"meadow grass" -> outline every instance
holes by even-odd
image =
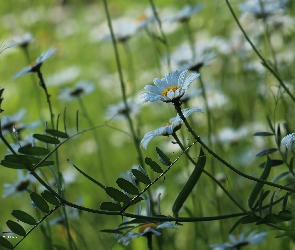
[[[234,12],[254,47],[250,46],[234,18],[226,1],[188,1],[184,2],[163,0],[151,1],[114,0],[110,1],[67,1],[64,5],[57,1],[12,1],[3,2],[0,9],[2,47],[6,48],[0,55],[3,96],[1,121],[24,108],[28,112],[12,126],[39,121],[39,126],[22,130],[13,136],[11,128],[4,136],[8,143],[17,143],[18,135],[22,146],[34,134],[44,134],[45,127],[52,128],[51,118],[44,89],[40,88],[37,74],[27,74],[15,79],[11,78],[50,47],[57,47],[56,53],[42,64],[41,71],[51,100],[54,126],[63,132],[65,123],[69,136],[97,126],[95,130],[85,131],[62,145],[49,159],[56,163],[50,167],[46,166],[34,171],[58,194],[62,196],[56,209],[19,244],[15,249],[149,249],[146,237],[134,238],[128,246],[123,246],[113,234],[99,231],[107,229],[112,230],[118,227],[124,218],[136,217],[136,204],[125,210],[130,216],[100,214],[86,211],[88,207],[99,211],[102,202],[115,202],[106,192],[79,172],[76,167],[103,185],[120,189],[116,183],[121,174],[130,171],[133,166],[142,165],[146,156],[159,164],[164,172],[168,167],[159,162],[156,147],[160,148],[175,164],[141,196],[147,199],[161,187],[161,214],[167,216],[166,221],[173,221],[178,229],[162,229],[159,237],[153,237],[153,249],[210,249],[210,245],[227,242],[230,234],[236,235],[267,232],[265,239],[260,245],[251,244],[244,249],[293,249],[294,229],[292,222],[294,208],[293,193],[294,178],[292,156],[295,149],[281,144],[281,139],[294,131],[294,88],[293,83],[294,51],[294,4],[291,2],[262,19],[240,10],[241,1],[230,2]],[[204,113],[195,112],[185,119],[181,129],[174,135],[153,137],[146,150],[140,143],[145,134],[167,124],[171,118],[181,114],[178,98],[171,103],[159,102],[142,104],[139,93],[156,78],[161,78],[177,69],[183,71],[195,52],[200,59],[198,71],[202,75],[194,80],[188,90],[198,92],[187,102],[183,102],[181,108],[201,108]],[[39,181],[30,184],[26,191],[17,196],[13,194],[2,199],[0,223],[3,233],[8,231],[7,220],[17,221],[11,214],[13,210],[22,210],[39,220],[44,216],[43,212],[31,205],[30,192],[42,193],[45,188]],[[136,30],[124,41],[118,41],[115,53],[107,22],[107,17],[103,2],[107,4],[115,33],[131,27],[139,24],[140,17],[154,3],[161,19],[163,34],[158,29],[158,23],[153,21],[147,30]],[[188,196],[180,210],[174,213],[173,208],[175,199],[192,174],[201,173],[199,159],[201,145],[206,157],[205,172],[189,188]],[[88,94],[72,96],[70,101],[58,97],[67,88],[73,89],[79,81],[86,81],[95,89]],[[187,4],[203,4],[203,8],[185,21],[168,21]],[[260,152],[269,148],[280,149],[268,155],[271,159],[281,161],[279,166],[272,166],[265,179],[262,175],[264,168],[258,166],[267,160],[267,155],[255,156]],[[18,46],[9,46],[12,39],[28,32],[33,35],[34,41],[27,46],[28,54]],[[17,178],[17,170],[2,167],[0,192],[5,193],[4,184],[11,183]],[[110,107],[125,98],[137,102],[129,109],[113,111]],[[60,181],[58,172],[71,177],[61,191],[54,183],[54,173]],[[288,209],[288,218],[283,221],[282,217],[269,218],[258,225],[254,224],[268,214],[277,214]],[[234,223],[247,214],[251,215],[253,222],[239,225],[230,233]],[[160,175],[144,163],[144,169],[152,182]],[[248,208],[250,194],[261,201],[255,209]],[[23,236],[5,233],[11,243],[16,244]],[[268,182],[253,195],[252,191],[257,182],[257,178],[262,180],[258,183]],[[0,148],[2,159],[10,151],[2,142]],[[157,197],[152,202],[152,216],[157,214]],[[286,174],[271,186],[271,180],[282,173]],[[259,132],[271,132],[272,136],[252,136]],[[76,210],[64,201],[87,208]],[[27,232],[34,226],[19,222]],[[150,222],[164,223],[158,218],[149,218]],[[142,191],[147,185],[141,182],[137,187]],[[43,143],[35,140],[39,147],[49,147]],[[260,206],[270,206],[271,209],[259,210]],[[186,150],[190,156],[182,152],[180,142]],[[266,191],[270,191],[265,200],[261,198]],[[280,203],[272,206],[273,201],[281,198]],[[78,130],[76,125],[77,111],[79,120]],[[276,185],[284,186],[286,190],[280,190]],[[141,201],[142,206],[144,211],[147,203]],[[119,56],[120,68],[115,56]],[[285,233],[285,237],[274,238]],[[122,83],[125,89],[122,96]],[[262,67],[263,59],[267,65]],[[132,115],[133,108],[137,113]]]

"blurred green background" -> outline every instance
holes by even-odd
[[[1,3],[0,12],[0,41],[5,46],[14,37],[28,32],[33,34],[35,40],[28,48],[31,59],[36,58],[43,52],[53,46],[58,49],[55,56],[44,63],[42,70],[51,98],[55,119],[61,113],[60,128],[63,128],[63,113],[66,106],[66,121],[69,134],[75,134],[76,110],[80,111],[80,130],[88,128],[88,124],[77,101],[65,102],[59,100],[58,95],[63,88],[74,86],[80,80],[92,81],[95,85],[95,91],[82,98],[93,122],[97,125],[104,125],[96,130],[101,144],[102,161],[107,174],[107,179],[103,178],[100,165],[97,158],[98,150],[91,131],[71,140],[59,149],[59,159],[62,172],[71,168],[66,159],[69,159],[86,172],[106,185],[115,186],[120,173],[127,172],[134,164],[138,164],[136,152],[126,121],[114,119],[105,124],[107,120],[105,116],[108,106],[121,100],[121,93],[112,42],[100,41],[101,36],[108,34],[106,19],[103,6],[101,1],[86,1],[70,0],[63,4],[59,1],[45,0],[12,0]],[[204,3],[204,9],[192,17],[190,25],[195,41],[200,44],[215,40],[216,59],[201,71],[211,105],[214,144],[213,149],[243,172],[258,177],[262,171],[258,167],[265,159],[254,157],[259,151],[276,144],[272,138],[254,138],[252,134],[259,131],[269,131],[266,119],[267,114],[278,123],[284,124],[286,120],[291,129],[294,122],[294,108],[286,96],[278,94],[277,84],[272,75],[256,65],[257,57],[248,49],[246,58],[240,55],[238,46],[244,46],[244,41],[224,1],[189,1],[193,4]],[[32,78],[28,75],[13,80],[10,78],[28,64],[24,53],[19,47],[5,49],[0,56],[1,87],[5,88],[3,105],[4,115],[10,116],[24,107],[28,112],[22,123],[28,123],[40,120],[39,112],[48,122],[49,116],[45,95],[41,88],[37,92],[41,100],[41,107],[36,100],[36,91],[33,87]],[[146,249],[144,237],[134,240],[127,248],[117,243],[113,235],[99,232],[103,229],[109,229],[117,227],[121,221],[120,217],[104,216],[82,212],[77,219],[70,222],[77,245],[77,249],[109,249],[114,244],[113,249]],[[132,96],[131,87],[136,85],[136,93],[141,92],[146,84],[151,84],[154,78],[162,78],[167,71],[167,67],[163,66],[160,74],[156,66],[153,45],[145,33],[141,31],[133,35],[128,43],[133,61],[134,82],[130,84],[129,70],[130,62],[122,44],[118,44],[124,76],[127,84],[127,95]],[[237,218],[221,221],[183,224],[177,231],[167,229],[163,233],[163,238],[167,245],[164,249],[208,249],[208,244],[220,243],[227,239],[229,230]],[[234,213],[239,211],[219,189],[206,176],[202,176],[193,195],[194,199],[189,199],[186,204],[195,217]],[[66,186],[65,196],[70,202],[75,202],[81,197],[83,206],[99,209],[100,203],[110,200],[107,195],[73,169],[71,169],[76,175],[75,181]],[[167,176],[153,187],[152,191],[162,185],[166,189],[161,204],[163,214],[172,216],[171,207],[177,194],[184,183],[191,168],[185,159],[180,159]],[[159,127],[175,115],[174,107],[162,104],[144,104],[135,120],[136,128],[142,136],[146,133]],[[208,168],[216,174],[227,176],[223,183],[241,204],[246,205],[247,197],[255,184],[234,174],[219,163],[208,157]],[[123,18],[134,20],[149,7],[149,1],[119,0],[108,1],[112,20]],[[35,210],[30,204],[29,194],[18,197],[7,197],[1,201],[0,212],[0,227],[3,231],[7,230],[5,223],[8,219],[12,219],[11,210],[18,209],[34,214]],[[293,245],[288,238],[274,239],[278,232],[271,231],[265,226],[254,227],[244,224],[233,233],[249,232],[255,229],[269,232],[266,242],[260,245],[251,246],[247,249],[293,249]],[[187,35],[179,22],[164,27],[172,54],[187,41]],[[155,147],[159,147],[174,159],[179,155],[179,149],[171,143],[172,138],[160,137],[152,140],[147,151],[143,151],[144,155],[157,159]],[[154,2],[160,11],[161,17],[172,16],[188,2],[158,0]],[[37,229],[32,232],[17,249],[43,249],[42,233]],[[287,50],[294,56],[294,33],[278,35],[278,39],[283,40],[283,44],[276,47],[276,53],[280,55]],[[205,114],[193,114],[193,123],[198,134],[206,140],[208,129]],[[282,76],[293,90],[293,79],[294,57],[289,62],[280,64]],[[2,167],[0,178],[0,194],[4,183],[12,183],[17,176],[16,171]],[[52,235],[54,243],[67,246],[61,225],[52,225]],[[257,43],[264,55],[271,55],[266,39],[262,38],[262,42]],[[35,130],[26,130],[21,133],[21,137],[35,133],[44,133],[44,122]],[[199,96],[191,103],[191,107],[204,108],[203,97]],[[273,169],[273,177],[284,171],[284,166]],[[165,50],[163,44],[157,43],[160,53],[164,56]],[[0,144],[1,158],[7,151],[4,145]],[[53,179],[50,171],[43,170],[48,179]],[[187,145],[194,141],[184,133]],[[294,14],[294,6],[290,3],[289,14]],[[254,70],[246,69],[248,62],[252,66]],[[240,1],[232,1],[235,9]],[[190,216],[183,209],[181,216]],[[200,89],[199,84],[196,80],[194,88]],[[11,136],[7,135],[8,141],[13,142]],[[149,171],[150,176],[156,177],[155,173]],[[48,219],[58,216],[58,211]],[[160,64],[166,64],[163,56]],[[134,212],[136,207],[132,207],[129,212]],[[232,41],[238,37],[237,45]],[[198,152],[198,145],[192,151]],[[11,239],[12,244],[18,239]],[[34,188],[39,191],[37,183]]]

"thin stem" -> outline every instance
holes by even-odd
[[[146,234],[148,248],[149,250],[153,250],[152,239],[152,233],[147,233],[147,236]]]
[[[250,39],[242,27],[230,4],[228,0],[226,0],[226,2],[230,10],[230,11],[234,18],[237,24],[244,35],[247,41],[248,41],[252,48],[260,59],[262,60],[262,64],[271,72],[278,81],[283,88],[292,100],[294,102],[295,102],[295,98],[291,93],[280,77],[276,72],[276,71],[271,68],[268,64],[267,62],[259,52],[251,41]]]
[[[184,26],[185,30],[185,31],[187,34],[191,49],[192,54],[192,58],[196,58],[196,50],[194,40],[191,29],[189,23],[189,19],[186,20],[182,22]]]
[[[93,135],[97,145],[98,149],[98,154],[96,154],[98,158],[99,168],[106,183],[108,183],[107,178],[107,176],[104,165],[103,156],[101,148],[102,148],[101,145],[99,138],[99,137],[96,130],[91,130],[93,131]],[[95,127],[94,123],[93,122],[90,117],[86,107],[81,97],[79,96],[77,99],[83,113],[90,127]]]
[[[153,14],[155,17],[158,24],[159,29],[164,43],[167,55],[167,63],[169,70],[171,67],[171,61],[170,54],[170,50],[169,46],[168,41],[164,32],[163,33],[162,25],[161,21],[159,17],[153,0],[149,0],[150,4],[152,8]]]
[[[42,104],[38,89],[37,83],[35,79],[33,74],[31,74],[32,84],[33,82],[33,87],[34,89],[37,102],[37,108],[39,116],[42,121],[44,120],[44,116],[43,118],[41,111],[42,109]],[[25,54],[26,60],[27,58],[27,63],[29,64],[31,63],[31,59],[28,51],[28,47],[26,46],[24,47],[22,47]]]
[[[181,110],[181,107],[176,104],[175,107],[180,117],[183,121],[188,130],[193,136],[200,145],[205,148],[208,153],[210,154],[220,162],[234,172],[241,176],[250,180],[262,183],[271,186],[294,193],[295,193],[295,189],[290,188],[270,182],[251,176],[248,175],[238,170],[222,158],[216,153],[207,146],[201,139],[192,129],[183,114]]]
[[[198,77],[201,86],[203,99],[204,99],[206,111],[205,111],[207,115],[206,114],[207,119],[208,131],[208,138],[209,146],[212,146],[211,134],[212,132],[211,115],[211,112],[209,106],[207,97],[206,92],[205,86],[201,76],[200,74],[199,79]]]
[[[125,108],[127,111],[129,109],[127,101],[127,99],[125,87],[120,59],[118,50],[113,30],[112,25],[110,14],[108,8],[107,0],[103,0],[105,11],[107,18],[108,24],[110,31],[112,39],[113,46],[115,54],[116,61],[119,77],[121,88],[122,95]],[[140,147],[140,142],[136,133],[135,132],[134,126],[130,116],[129,112],[126,112],[126,116],[129,126],[134,142],[135,147],[138,155],[138,159],[140,164],[144,169],[146,167],[145,166],[142,153]]]
[[[129,81],[132,87],[131,88],[131,92],[133,96],[136,92],[135,76],[134,73],[135,73],[133,60],[131,50],[127,39],[127,41],[123,43],[123,45],[125,52],[127,60],[127,64],[129,79]]]
[[[41,72],[40,68],[37,69],[37,74],[40,81],[40,85],[44,90],[46,95],[46,99],[49,107],[50,115],[51,124],[53,129],[55,128],[54,123],[54,116],[51,103],[50,98],[50,96],[47,89],[43,76]]]
[[[146,27],[145,30],[147,34],[150,38],[152,42],[154,49],[155,54],[156,64],[160,75],[162,75],[161,70],[161,63],[159,61],[159,56],[160,52],[158,48],[157,49],[156,36],[148,29],[150,28]]]

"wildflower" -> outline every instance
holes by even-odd
[[[289,134],[282,139],[281,142],[282,144],[286,145],[287,148],[291,147],[292,143],[295,139],[295,133],[291,133],[293,134]]]
[[[190,74],[185,80],[186,75],[188,71],[186,70],[180,73],[177,69],[174,72],[166,74],[165,77],[161,79],[155,78],[153,82],[156,86],[151,85],[147,85],[143,88],[149,92],[139,93],[142,94],[143,103],[148,102],[160,101],[165,102],[174,102],[178,101],[183,96],[185,92],[189,87],[192,82],[201,75],[197,73]]]
[[[127,246],[130,242],[132,239],[137,238],[141,236],[146,236],[147,238],[151,238],[153,234],[160,237],[161,233],[159,231],[160,229],[167,228],[177,229],[178,228],[172,224],[174,223],[168,222],[168,221],[158,225],[154,223],[149,223],[143,224],[138,227],[138,232],[128,232],[128,234],[127,235],[123,235],[118,241],[123,243],[123,245]],[[147,216],[151,216],[150,207],[150,201],[148,198],[146,201],[146,214]],[[141,203],[137,208],[136,214],[139,215],[141,214]]]
[[[14,131],[13,130],[14,128],[17,133],[25,129],[33,129],[39,126],[40,124],[40,122],[39,121],[26,124],[21,123],[21,119],[22,121],[25,117],[26,111],[25,109],[21,109],[20,111],[11,116],[3,116],[1,122],[1,129],[3,134],[5,135]]]
[[[138,233],[134,232],[128,232],[128,235],[123,236],[117,241],[123,243],[123,245],[127,246],[130,242],[132,239],[137,238],[141,236],[145,236],[155,234],[153,235],[159,236],[162,234],[158,231],[163,228],[168,228],[177,229],[177,227],[172,224],[174,223],[169,222],[165,222],[157,226],[155,223],[149,223],[141,225],[138,229]]]
[[[38,72],[44,61],[45,61],[54,55],[57,49],[53,47],[48,50],[49,51],[44,52],[30,65],[24,68],[18,73],[16,74],[11,78],[15,79],[28,73]]]
[[[146,134],[145,135],[143,139],[141,141],[141,145],[146,149],[151,139],[159,135],[168,136],[174,133],[181,128],[183,121],[179,116],[178,114],[176,117],[170,119],[168,123],[157,129]],[[196,108],[190,109],[189,108],[182,110],[182,111],[185,118],[189,117],[192,113],[199,112],[204,112],[200,109]]]
[[[95,90],[94,84],[93,84],[87,81],[79,81],[73,89],[69,88],[66,88],[62,90],[59,96],[59,99],[66,102],[72,101],[75,98],[80,98],[80,96],[86,94],[84,95],[89,94]]]
[[[245,13],[250,13],[255,17],[258,19],[262,18],[266,18],[272,15],[277,13],[278,11],[279,10],[284,8],[288,1],[288,0],[249,0],[239,5],[240,10]]]
[[[4,186],[4,191],[2,197],[3,198],[5,198],[11,195],[19,195],[28,190],[29,185],[36,180],[30,175],[24,175],[22,171],[21,170],[17,170],[18,174],[18,177],[16,181],[15,179],[13,184],[9,184],[5,183]]]
[[[128,99],[127,102],[127,107],[126,109],[125,104],[122,100],[118,103],[113,105],[110,105],[107,109],[106,113],[106,117],[111,118],[113,118],[117,120],[124,119],[126,119],[127,112],[130,116],[131,117],[133,117],[139,113],[140,109],[140,107],[137,101],[134,101],[130,99]]]
[[[21,48],[27,48],[29,44],[33,42],[34,40],[33,35],[31,33],[28,33],[24,34],[25,35],[19,37],[15,37],[8,43],[8,47],[15,47],[17,46]]]
[[[215,244],[209,246],[212,248],[218,250],[237,250],[241,248],[243,246],[249,245],[262,243],[267,234],[266,232],[258,233],[257,235],[255,232],[251,232],[246,238],[245,235],[243,233],[237,236],[231,235],[229,235],[229,242],[228,242],[221,244]]]
[[[114,35],[115,41],[123,43],[127,42],[135,33],[137,28],[137,26],[133,19],[121,18],[123,19],[118,19],[113,22]],[[108,34],[101,37],[100,40],[103,41],[111,42],[112,41],[112,37],[111,34]]]
[[[203,7],[203,5],[202,4],[198,4],[194,6],[190,5],[187,5],[182,8],[173,18],[169,18],[165,19],[168,20],[172,22],[185,22],[189,20],[193,15],[200,11]]]
[[[155,17],[153,12],[151,8],[148,9],[138,16],[137,17],[135,21],[136,21],[137,25],[136,30],[139,30],[147,28],[148,26],[156,21],[156,17]]]

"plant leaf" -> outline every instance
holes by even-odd
[[[280,160],[275,159],[271,160],[271,163],[272,167],[278,166],[284,164],[284,161]],[[265,164],[265,162],[264,162],[260,164],[259,167],[260,168],[264,168]]]
[[[159,165],[154,161],[150,158],[148,157],[145,158],[145,163],[151,167],[151,169],[157,173],[162,173],[163,171]]]
[[[277,151],[279,149],[275,148],[271,148],[264,150],[260,152],[257,154],[256,153],[256,157],[258,157],[268,155],[272,153]]]
[[[164,165],[171,165],[171,162],[169,158],[160,148],[156,147],[156,150],[159,156],[165,163]]]
[[[103,229],[105,230],[100,230],[100,232],[110,233],[115,234],[123,234],[123,232],[117,229]]]
[[[254,133],[253,136],[270,136],[275,135],[273,133],[269,132],[256,132],[258,133]]]
[[[32,200],[36,206],[37,207],[42,211],[46,213],[50,212],[49,211],[49,207],[46,201],[38,194],[34,192],[33,191],[30,195],[30,196]]]
[[[59,144],[60,142],[59,140],[53,137],[47,135],[39,134],[32,134],[34,135],[32,136],[40,141],[51,144]]]
[[[188,197],[197,183],[202,173],[202,169],[205,167],[206,161],[206,157],[201,147],[197,163],[187,182],[185,184],[178,195],[173,205],[172,210],[174,216],[178,218],[178,213],[181,208]]]
[[[0,236],[0,246],[1,246],[7,249],[12,249],[13,247],[13,246],[9,241],[4,238],[5,237]]]
[[[11,231],[16,234],[21,236],[25,236],[26,234],[26,232],[23,227],[19,224],[11,220],[8,220],[6,223],[6,224]]]
[[[284,177],[289,174],[291,173],[289,171],[285,171],[287,172],[284,172],[278,175],[271,180],[271,182],[275,182],[280,179]]]
[[[248,200],[248,204],[251,209],[253,209],[253,206],[256,200],[264,185],[264,184],[260,182],[256,182],[256,183],[250,195]],[[267,161],[265,165],[266,165],[264,169],[263,168],[263,172],[260,177],[261,180],[266,180],[270,174],[271,166],[270,158],[267,155]]]
[[[42,197],[49,203],[53,205],[59,205],[60,203],[58,199],[50,192],[48,190],[44,190],[41,194]]]
[[[112,202],[104,202],[100,204],[100,208],[101,210],[114,211],[121,211],[122,208],[119,205]]]
[[[139,194],[138,188],[135,186],[130,182],[122,178],[118,178],[116,182],[120,188],[127,192],[127,193],[135,195]]]
[[[151,183],[151,182],[148,176],[139,170],[135,169],[132,169],[131,171],[137,179],[139,181],[147,185]]]
[[[26,155],[31,155],[40,156],[49,154],[51,152],[48,149],[40,147],[24,146],[26,147],[22,147],[18,149],[18,152]]]
[[[61,138],[68,138],[69,136],[69,135],[61,131],[56,130],[52,129],[46,129],[45,132],[53,136],[55,136]]]
[[[108,195],[116,201],[122,202],[126,203],[124,202],[129,202],[130,198],[125,194],[119,190],[116,189],[112,187],[105,187],[105,190]]]
[[[1,165],[8,168],[17,169],[27,169],[26,165],[22,164],[9,161],[5,160],[2,160],[1,163]]]
[[[278,213],[279,218],[285,221],[289,221],[289,220],[293,219],[294,216],[292,212],[288,210],[283,210]]]
[[[35,225],[36,223],[36,221],[32,216],[25,212],[20,210],[13,210],[11,214],[17,219],[27,224],[31,225]]]

